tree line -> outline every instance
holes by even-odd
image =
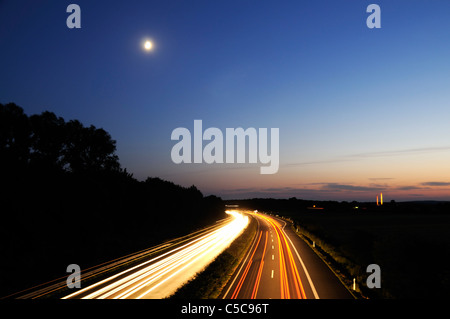
[[[0,254],[2,258],[0,269],[0,296],[60,276],[64,276],[67,265],[74,263],[79,264],[82,268],[125,255],[186,233],[225,217],[222,199],[214,196],[204,196],[195,186],[183,187],[156,177],[150,177],[140,182],[122,167],[116,154],[116,142],[104,129],[93,126],[85,126],[78,120],[67,121],[53,113],[46,111],[40,114],[28,116],[21,107],[13,103],[0,104],[0,183],[1,187],[0,208]]]

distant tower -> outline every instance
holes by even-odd
[[[377,194],[376,200],[377,206],[382,206],[383,204],[383,195],[384,194],[380,193],[380,203],[379,201],[379,197]]]

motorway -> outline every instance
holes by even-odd
[[[253,212],[245,212],[252,217],[237,211],[228,211],[229,217],[209,227],[151,248],[90,268],[81,270],[81,289],[68,289],[65,277],[53,281],[10,296],[14,298],[33,299],[45,297],[57,294],[61,299],[159,299],[168,297],[210,263],[247,227],[250,218],[255,218],[257,222],[257,231],[244,257],[222,292],[220,297],[224,299],[353,299],[352,295],[331,270],[303,240],[297,236],[288,223],[282,219],[270,215]]]
[[[287,223],[283,220],[269,215],[258,213],[252,213],[258,222],[257,234],[246,256],[223,293],[222,298],[227,299],[353,299],[352,295],[331,270],[302,239],[298,237],[290,227],[286,227]]]
[[[244,230],[248,223],[248,217],[236,212],[227,212],[232,216],[228,220],[190,239],[181,245],[178,243],[175,247],[160,255],[98,282],[64,297],[63,299],[79,298],[84,299],[159,299],[168,297],[210,263]]]

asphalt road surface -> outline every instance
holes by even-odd
[[[226,299],[353,299],[352,295],[331,270],[302,239],[298,237],[284,220],[260,213],[253,213],[258,222],[258,231],[250,249],[225,290],[222,297]]]

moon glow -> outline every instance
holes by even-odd
[[[151,51],[153,47],[153,43],[149,40],[146,40],[144,43],[144,49],[147,51]]]

